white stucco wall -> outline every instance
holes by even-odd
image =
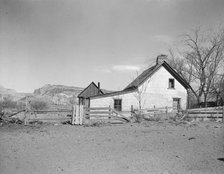
[[[173,105],[173,98],[180,98],[181,100],[181,107],[182,109],[186,109],[187,99],[187,90],[175,79],[175,88],[173,89],[169,89],[168,86],[169,78],[174,78],[166,69],[162,66],[145,82],[139,87],[140,91],[144,89],[145,94],[144,92],[142,102],[142,108],[152,108],[155,106],[156,108],[161,107],[172,107]],[[114,99],[122,99],[122,111],[130,111],[131,107],[132,104],[135,109],[139,108],[138,107],[138,101],[136,97],[137,96],[136,92],[132,92],[132,93],[123,94],[121,95],[91,98],[90,105],[90,107],[107,107],[110,105],[112,108],[114,105]]]
[[[95,98],[91,99],[90,103],[90,107],[106,107],[111,106],[113,109],[114,105],[114,99],[122,99],[122,111],[130,111],[131,109],[131,105],[136,106],[137,106],[137,101],[135,95],[136,95],[135,92],[131,92],[133,93],[128,93],[120,95],[113,96],[109,96],[105,97]]]
[[[143,103],[145,103],[143,107],[147,108],[160,107],[172,107],[173,105],[173,98],[180,98],[181,100],[181,107],[182,109],[186,109],[187,103],[187,90],[169,73],[163,66],[153,74],[147,81],[142,84],[139,88],[143,90],[144,89],[145,93],[143,96]],[[173,89],[169,89],[168,83],[170,78],[174,78],[175,88]]]

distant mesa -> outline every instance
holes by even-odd
[[[37,89],[35,89],[33,93],[19,93],[12,89],[7,89],[0,85],[0,99],[3,99],[4,97],[9,98],[15,101],[25,102],[28,100],[42,100],[46,101],[49,105],[64,105],[71,106],[78,103],[78,101],[77,96],[82,92],[84,88],[80,87],[67,86],[63,85],[53,85],[47,84],[42,87]],[[104,93],[111,92],[103,89],[102,90]]]

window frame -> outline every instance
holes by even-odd
[[[169,78],[169,80],[168,80],[168,89],[175,89],[175,79],[174,78]],[[173,80],[173,82],[170,81]],[[172,87],[172,86],[174,86]],[[173,85],[172,84],[173,84]]]
[[[114,109],[117,111],[122,111],[122,99],[118,98],[114,98]],[[119,101],[119,103],[116,103],[116,101]]]

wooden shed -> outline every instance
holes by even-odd
[[[79,104],[88,107],[90,106],[90,97],[98,95],[98,96],[104,94],[100,88],[100,84],[98,81],[98,86],[93,82],[91,83],[90,84],[90,85],[85,88],[78,96],[79,100]]]

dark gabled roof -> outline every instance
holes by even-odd
[[[178,79],[178,82],[182,84],[186,89],[191,87],[190,86],[170,65],[169,64],[164,61],[163,63],[159,64],[157,64],[151,67],[144,71],[133,81],[123,90],[127,90],[132,88],[136,88],[144,82],[153,74],[162,66],[173,76],[174,76],[177,81]]]
[[[153,66],[144,71],[133,81],[123,90],[125,90],[138,87],[138,86],[144,82],[151,74],[156,67],[156,66],[157,65]]]
[[[171,75],[175,77],[175,79],[187,89],[189,89],[190,88],[191,90],[191,86],[189,84],[181,75],[180,76],[178,72],[177,74],[177,71],[171,67],[168,63],[164,61],[162,65],[165,67],[168,72],[170,72]]]
[[[130,89],[119,91],[112,92],[100,95],[99,95],[88,97],[92,99],[93,98],[97,98],[106,97],[120,95],[129,93],[133,92],[138,88],[130,88]]]
[[[100,95],[104,94],[102,90],[98,88],[98,86],[93,82],[91,83],[89,83],[91,84],[87,86],[78,96],[78,98],[85,97],[83,98],[88,98],[95,95]],[[92,85],[93,86],[97,92],[97,94],[90,94],[87,96],[83,96],[85,95],[85,91],[86,93],[89,89],[89,87],[90,89]]]

